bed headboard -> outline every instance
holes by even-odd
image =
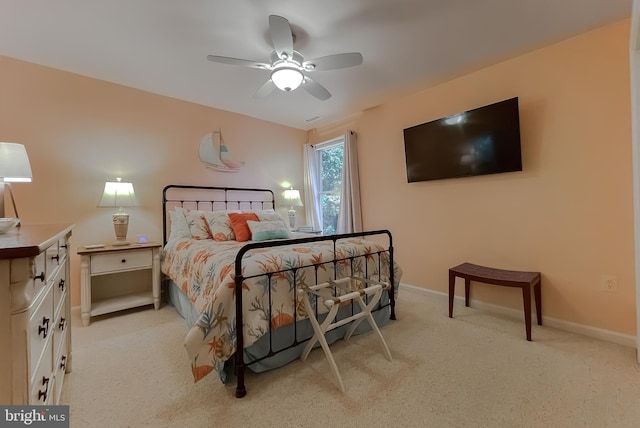
[[[231,210],[258,210],[275,209],[275,199],[273,191],[269,189],[238,188],[185,185],[167,185],[163,190],[163,243],[166,244],[170,228],[168,218],[169,212],[177,206],[186,209],[208,211]]]

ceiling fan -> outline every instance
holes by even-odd
[[[255,68],[270,71],[270,78],[254,92],[254,97],[259,98],[267,96],[276,88],[286,92],[294,90],[300,86],[313,96],[321,100],[326,100],[331,97],[331,93],[325,88],[306,74],[312,72],[339,69],[359,65],[363,62],[362,53],[356,52],[329,55],[306,61],[301,54],[293,49],[294,37],[289,22],[286,18],[275,15],[269,15],[269,32],[274,49],[270,56],[269,63],[214,55],[208,55],[207,59],[213,62]]]

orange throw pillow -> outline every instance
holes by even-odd
[[[229,213],[228,216],[230,220],[231,226],[234,232],[236,237],[236,241],[241,242],[247,241],[251,239],[251,232],[247,224],[247,220],[259,221],[258,216],[254,213]]]

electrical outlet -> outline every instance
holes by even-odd
[[[617,292],[618,288],[617,277],[612,275],[601,275],[601,290],[604,291],[613,292]]]

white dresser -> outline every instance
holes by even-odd
[[[68,249],[73,225],[24,225],[5,234],[0,234],[0,405],[11,405],[59,404],[64,375],[71,371],[71,318]]]

